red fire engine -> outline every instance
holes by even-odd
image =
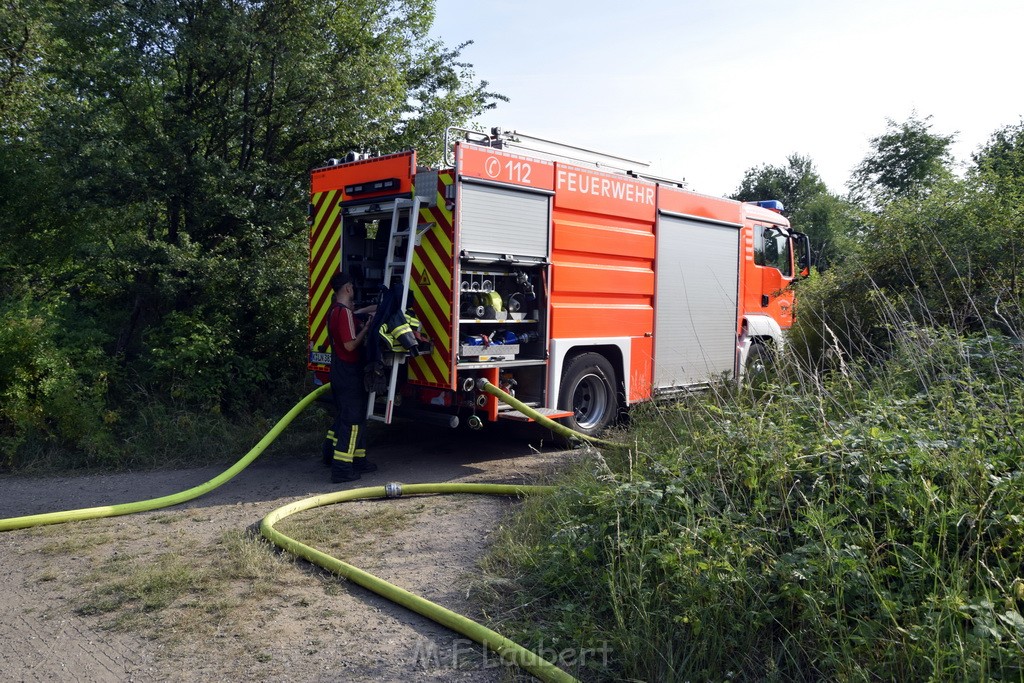
[[[494,130],[490,135],[451,128],[446,148],[454,154],[440,170],[417,166],[415,151],[338,161],[312,172],[309,284],[309,368],[325,382],[330,361],[325,317],[331,300],[330,277],[341,268],[354,275],[357,302],[374,303],[384,284],[418,323],[425,353],[395,349],[382,354],[385,382],[369,399],[368,416],[390,423],[397,410],[456,424],[460,417],[476,428],[488,421],[529,419],[477,390],[477,378],[485,378],[533,408],[589,435],[604,429],[628,405],[707,384],[755,368],[784,343],[784,332],[793,322],[793,294],[788,285],[808,267],[809,247],[806,237],[791,230],[778,202],[744,203],[689,192],[679,184],[624,169],[624,160],[564,146],[523,150],[525,135]]]

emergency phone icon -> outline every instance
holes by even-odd
[[[492,178],[497,178],[500,174],[501,170],[501,166],[500,162],[497,158],[492,156],[485,163],[485,171],[488,176]]]

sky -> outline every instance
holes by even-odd
[[[433,35],[451,47],[472,40],[461,54],[478,78],[511,100],[475,120],[484,127],[498,126],[651,163],[650,174],[685,180],[691,190],[725,196],[737,190],[747,168],[782,164],[794,153],[810,157],[831,191],[843,194],[852,169],[870,152],[870,139],[886,132],[886,121],[931,116],[932,132],[957,135],[952,154],[963,163],[999,128],[1020,123],[1024,114],[1024,3],[1020,0],[777,0],[771,2],[740,0],[641,0],[610,2],[603,0],[437,0]]]

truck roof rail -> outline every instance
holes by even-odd
[[[448,158],[454,142],[454,133],[461,133],[464,139],[469,142],[498,149],[507,149],[527,151],[545,157],[587,164],[599,168],[609,169],[628,174],[634,174],[633,167],[649,168],[650,163],[600,151],[559,142],[517,131],[505,131],[499,127],[492,127],[490,135],[484,132],[454,127],[449,127],[446,131],[444,152],[446,165],[454,165],[454,160]]]

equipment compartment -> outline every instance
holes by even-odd
[[[546,309],[543,285],[543,266],[532,264],[525,266],[514,264],[471,264],[465,265],[459,274],[458,284],[459,336],[459,361],[463,363],[544,360],[546,350],[543,319]]]

